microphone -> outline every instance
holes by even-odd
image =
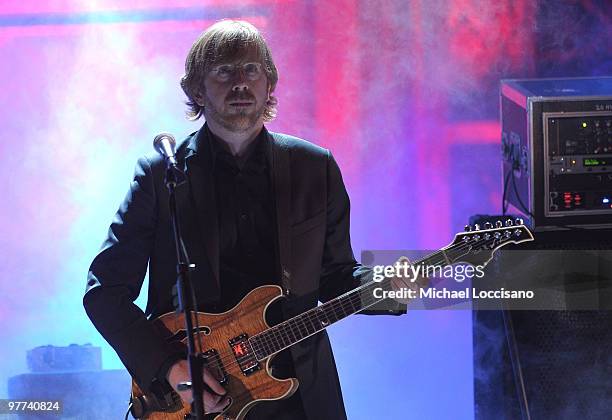
[[[167,168],[165,180],[166,185],[168,188],[175,187],[185,182],[186,178],[185,175],[178,166],[175,154],[175,150],[176,142],[174,137],[168,133],[161,133],[154,137],[153,145],[156,151],[165,158]]]
[[[177,162],[175,156],[175,152],[176,140],[171,134],[167,133],[161,133],[154,137],[153,145],[156,151],[165,158],[168,166],[177,167]]]

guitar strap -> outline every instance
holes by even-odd
[[[291,207],[291,185],[290,154],[287,140],[284,136],[277,133],[269,133],[272,141],[268,142],[272,150],[270,154],[272,181],[274,192],[276,211],[278,242],[278,252],[280,264],[280,272],[283,290],[286,295],[291,291],[291,227],[290,223]]]

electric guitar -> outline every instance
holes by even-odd
[[[283,296],[282,288],[276,285],[261,286],[251,291],[231,310],[218,314],[202,313],[193,314],[193,324],[198,326],[198,334],[202,334],[204,345],[203,353],[204,364],[225,388],[233,401],[224,411],[215,416],[215,420],[242,420],[254,405],[261,401],[279,400],[290,397],[297,389],[299,384],[296,378],[278,379],[271,375],[270,362],[274,355],[319,332],[338,321],[372,306],[381,300],[374,297],[374,289],[392,290],[391,278],[385,278],[379,282],[372,281],[290,319],[271,327],[265,322],[265,313],[270,304]],[[509,219],[503,224],[499,220],[495,226],[487,223],[485,229],[466,227],[466,232],[458,233],[451,244],[413,264],[424,264],[428,266],[445,266],[457,263],[464,263],[483,266],[490,261],[496,250],[510,243],[519,243],[533,240],[533,236],[519,218],[515,221]],[[171,388],[162,396],[143,392],[136,383],[132,380],[132,403],[139,408],[138,418],[157,420],[183,420],[190,411],[190,404],[183,401]],[[167,313],[154,320],[154,324],[169,342],[186,341],[185,321],[182,313]],[[417,287],[426,287],[417,281]],[[196,336],[196,346],[199,350],[198,340]]]

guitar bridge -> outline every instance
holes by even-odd
[[[261,369],[261,367],[249,342],[248,342],[248,334],[242,334],[229,340],[229,344],[241,370],[244,375],[247,376]]]

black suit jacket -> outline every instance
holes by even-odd
[[[168,211],[168,193],[164,184],[165,164],[158,155],[139,159],[129,193],[117,213],[100,252],[89,269],[84,305],[88,315],[98,330],[116,351],[130,373],[140,386],[147,389],[166,360],[176,352],[155,331],[147,319],[173,310],[171,290],[176,280],[176,259]],[[349,200],[338,166],[328,150],[291,136],[266,132],[277,216],[280,283],[290,296],[281,304],[284,318],[289,318],[358,286],[368,278],[369,269],[361,266],[354,259],[349,236]],[[185,243],[196,269],[192,277],[200,307],[219,298],[219,260],[217,210],[211,170],[210,154],[200,150],[204,128],[183,141],[177,151],[177,156],[186,173],[187,181],[177,187],[177,200]],[[291,353],[300,385],[299,390],[309,419],[341,419],[346,417],[338,378],[328,336],[323,332],[292,346]],[[144,314],[133,302],[139,294],[148,265],[149,269],[148,303]],[[406,310],[399,305],[396,311],[382,311],[398,315]]]

